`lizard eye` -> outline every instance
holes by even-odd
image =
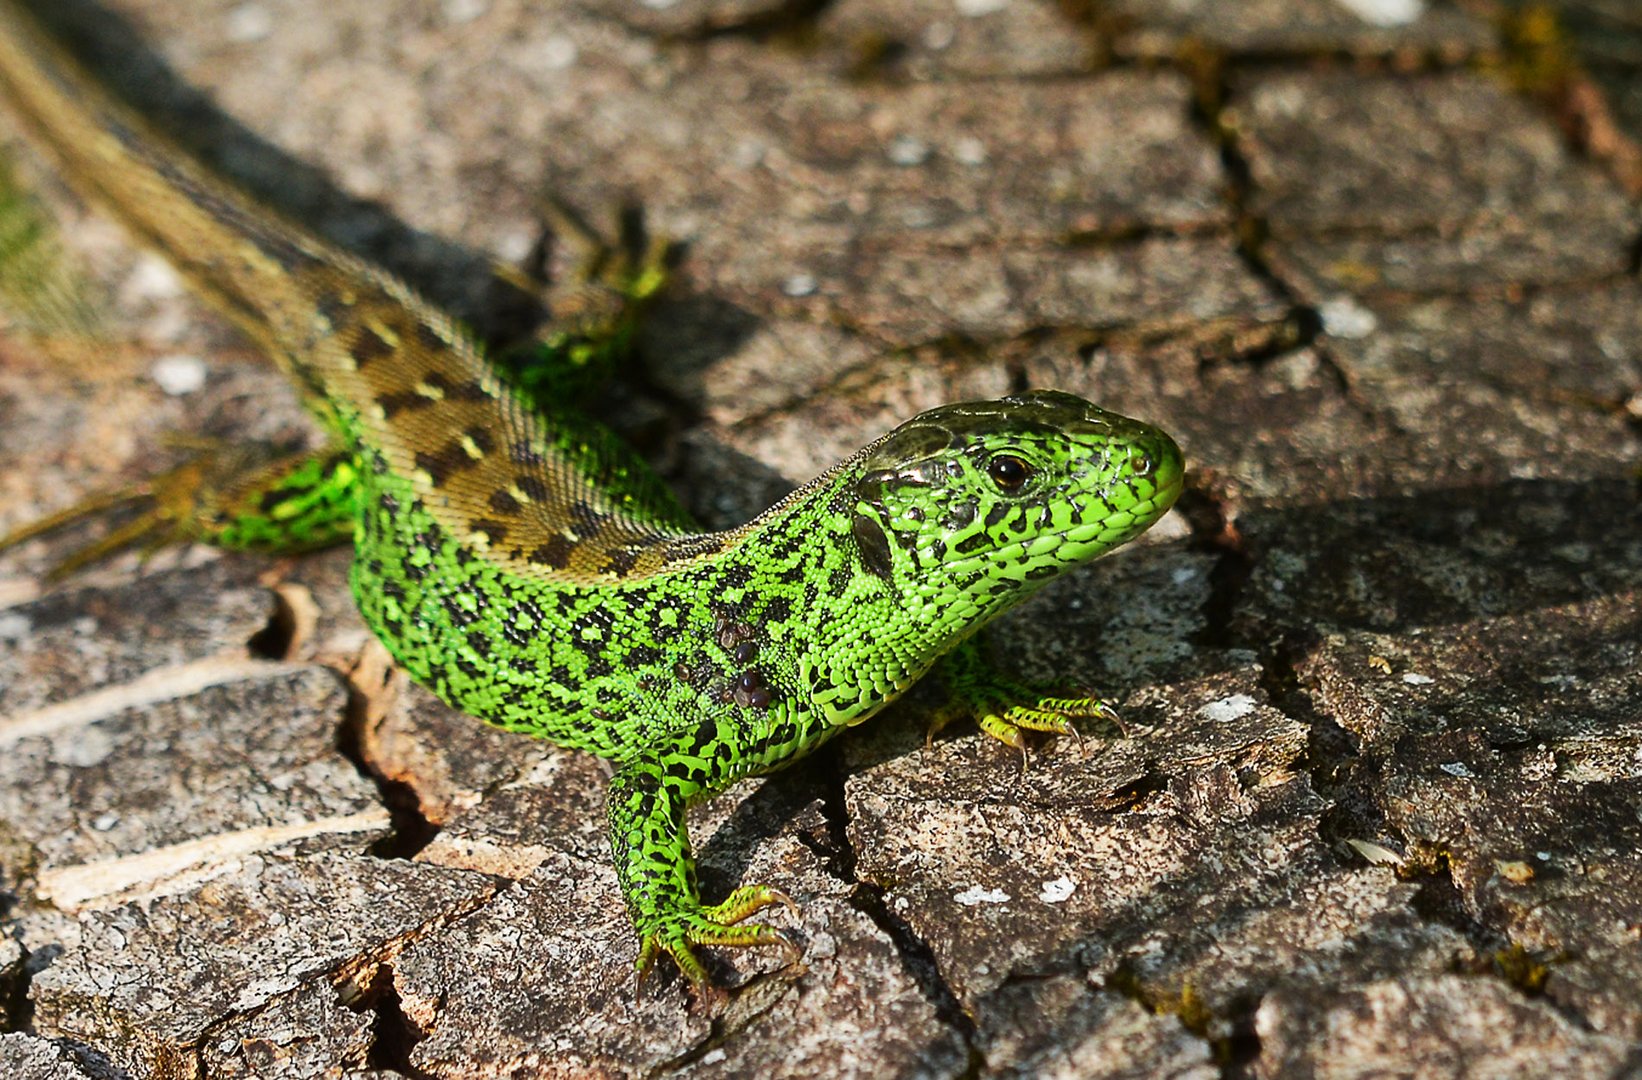
[[[1010,455],[998,455],[989,460],[987,467],[988,474],[1001,490],[1012,493],[1019,490],[1033,474],[1033,468],[1020,458]]]

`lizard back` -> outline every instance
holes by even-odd
[[[579,585],[628,581],[687,565],[726,546],[727,534],[692,534],[624,475],[627,458],[589,448],[612,437],[592,422],[567,414],[545,418],[516,398],[469,332],[400,281],[247,198],[206,172],[95,85],[15,0],[0,0],[0,89],[80,191],[100,203],[180,269],[194,287],[217,304],[304,389],[310,409],[360,457],[367,491],[373,470],[388,470],[410,484],[423,508],[459,542],[524,578]]]

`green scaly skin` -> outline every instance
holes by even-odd
[[[0,91],[59,160],[66,175],[165,253],[293,377],[335,443],[319,455],[256,462],[244,480],[202,485],[196,472],[152,487],[158,507],[115,539],[124,544],[150,530],[261,550],[305,549],[351,535],[356,551],[351,585],[365,619],[401,665],[444,700],[480,720],[611,759],[608,818],[615,866],[640,943],[640,968],[665,951],[699,989],[710,989],[693,947],[790,943],[777,930],[741,920],[784,896],[767,886],[745,886],[714,907],[700,901],[686,825],[688,807],[740,779],[781,768],[879,711],[951,652],[950,681],[992,736],[1019,747],[1022,729],[1067,732],[1069,718],[1101,714],[1100,702],[1046,697],[992,679],[966,644],[975,631],[1059,574],[1131,540],[1165,513],[1182,488],[1182,455],[1164,432],[1053,390],[935,409],[910,420],[734,531],[697,532],[657,481],[602,428],[491,366],[465,331],[385,273],[253,205],[184,158],[94,88],[33,26],[14,0],[0,0]],[[599,325],[549,328],[554,355],[580,366],[628,333],[627,309]],[[656,276],[642,267],[624,280],[629,299],[655,291]],[[203,487],[214,494],[167,501],[169,493]]]

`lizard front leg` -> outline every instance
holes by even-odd
[[[984,733],[1024,753],[1025,743],[1022,730],[1077,736],[1074,719],[1093,719],[1117,724],[1117,714],[1106,702],[1092,696],[1060,697],[1040,688],[1016,682],[998,673],[985,658],[979,639],[971,637],[944,656],[936,667],[951,696],[947,707],[937,713],[927,735],[932,739],[935,733],[960,714],[972,715]]]
[[[637,964],[641,979],[660,952],[667,953],[703,998],[718,996],[692,948],[779,945],[796,961],[800,952],[785,934],[769,926],[741,922],[751,914],[773,904],[793,905],[780,891],[761,885],[740,886],[718,905],[702,906],[686,821],[688,805],[712,791],[703,784],[703,759],[694,753],[698,748],[682,744],[641,752],[618,770],[609,787],[607,807],[615,865],[625,901],[641,943]]]

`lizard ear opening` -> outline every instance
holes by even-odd
[[[868,571],[886,581],[890,579],[892,571],[891,553],[887,537],[879,523],[869,515],[858,512],[853,517],[852,532],[861,554],[863,564]]]

